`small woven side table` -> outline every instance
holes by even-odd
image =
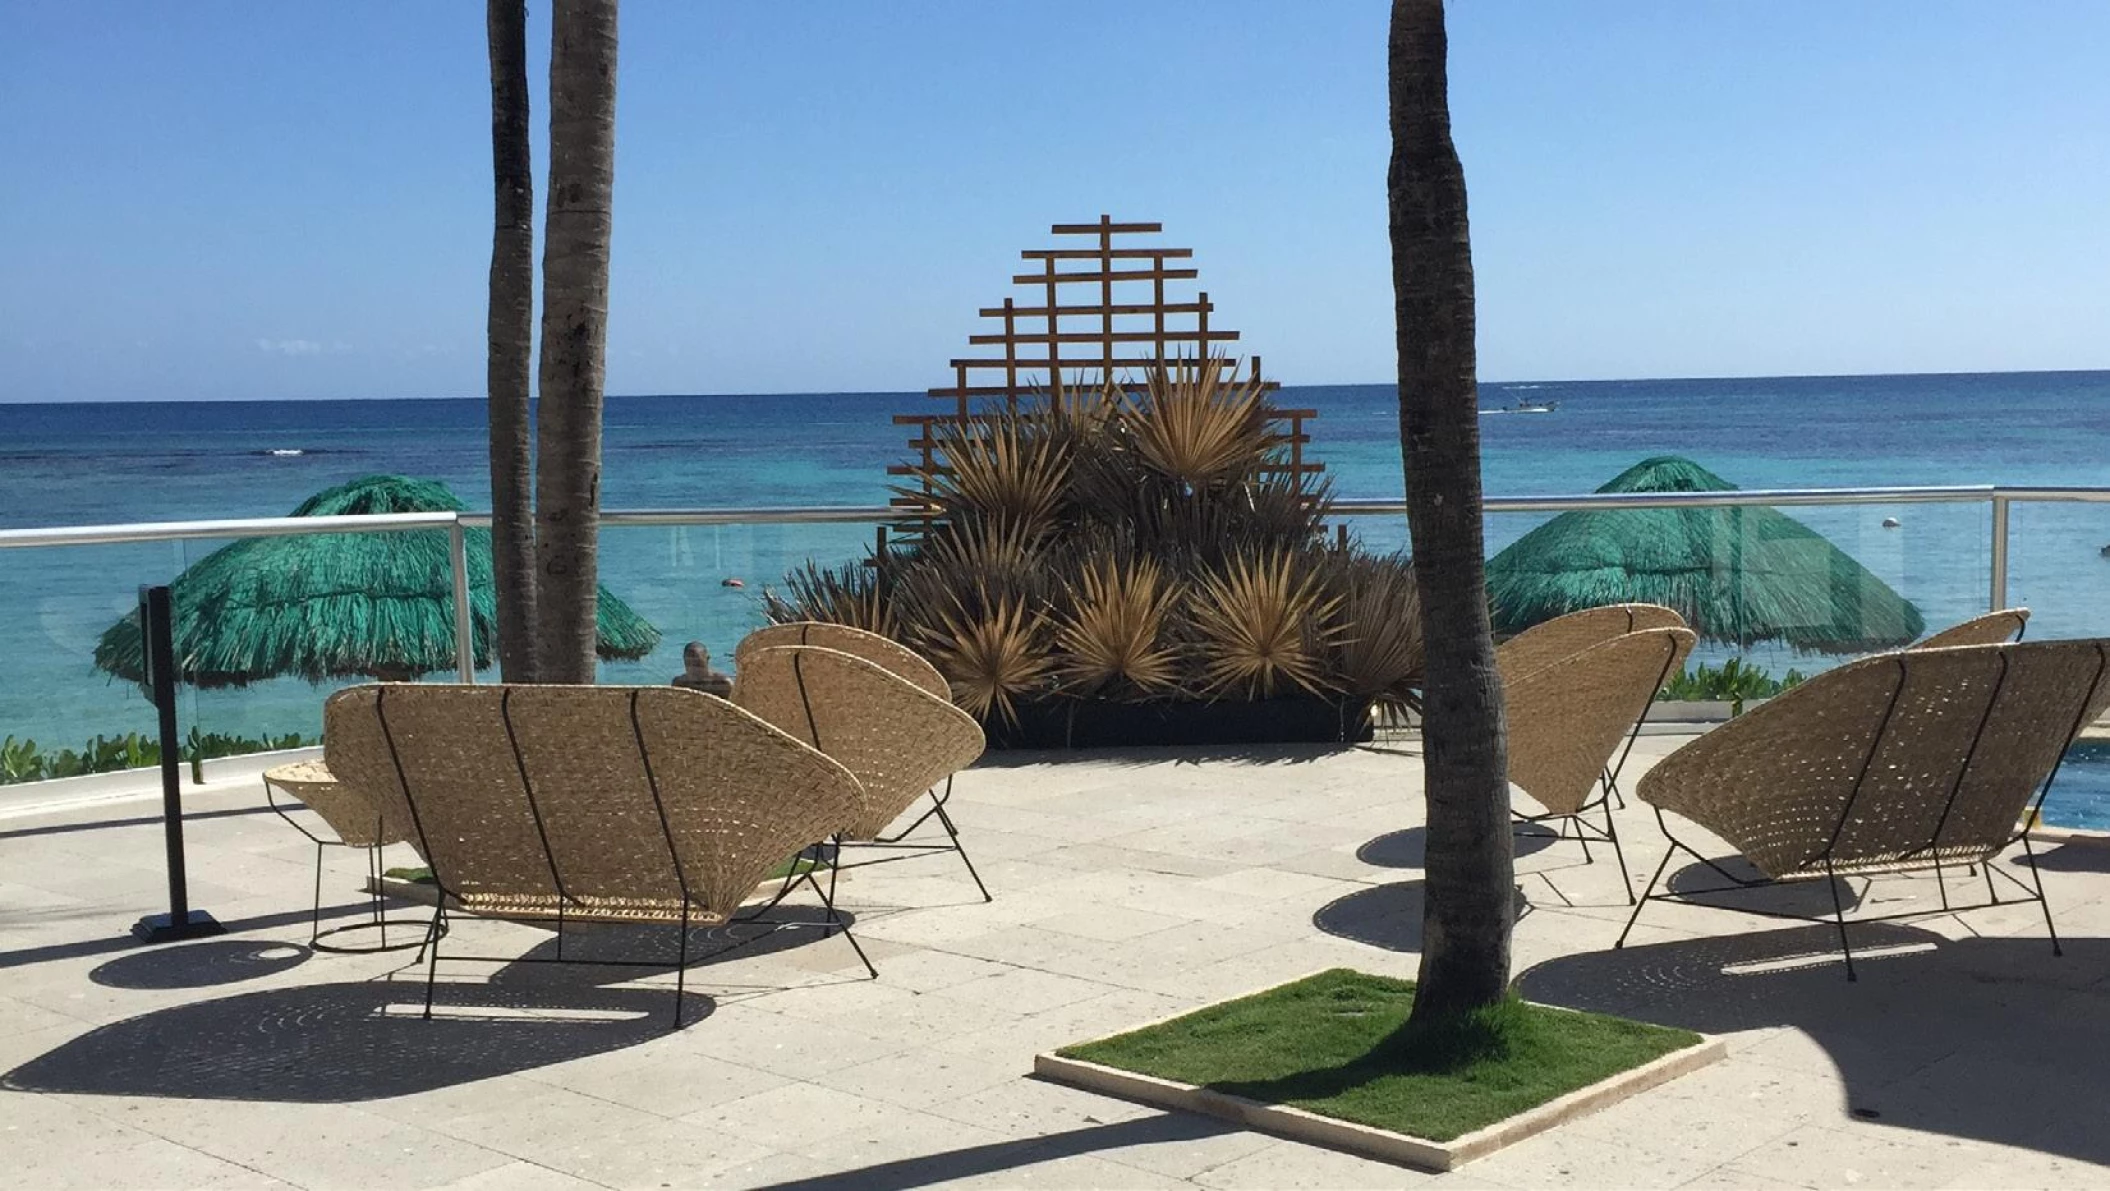
[[[370,953],[407,949],[422,944],[428,924],[412,920],[387,918],[380,888],[382,846],[404,840],[401,832],[392,832],[373,803],[357,791],[337,781],[321,760],[308,760],[273,767],[262,774],[267,800],[275,813],[317,845],[310,948],[321,952]],[[359,848],[367,853],[371,903],[369,920],[322,930],[319,923],[324,849],[328,847]],[[273,795],[275,790],[312,811],[335,833],[335,838],[323,838],[290,813],[292,808]],[[378,930],[379,942],[371,946],[323,942],[334,935]],[[390,944],[386,931],[391,924],[411,929],[410,941]]]

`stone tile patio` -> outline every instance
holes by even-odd
[[[1715,911],[1652,905],[1625,951],[1609,950],[1628,909],[1608,854],[1586,866],[1576,843],[1524,839],[1516,967],[1533,999],[1672,1022],[1729,1037],[1730,1060],[1439,1178],[1027,1079],[1033,1052],[1334,965],[1412,976],[1420,913],[1418,762],[1408,744],[1357,750],[1272,749],[1252,757],[1172,751],[992,763],[961,778],[957,816],[997,901],[984,906],[948,854],[846,874],[840,894],[882,978],[867,981],[845,942],[796,932],[690,971],[690,1024],[671,1032],[671,976],[606,968],[489,964],[444,966],[436,1020],[417,1019],[423,984],[406,956],[335,956],[305,950],[313,852],[241,781],[191,798],[192,898],[234,929],[228,938],[146,950],[124,933],[161,895],[161,837],[150,800],[0,819],[0,1167],[11,1187],[907,1187],[930,1184],[1050,1187],[1540,1187],[2102,1186],[2110,1182],[2110,849],[2056,847],[2043,861],[2067,956],[2053,958],[2032,904],[1857,930],[1862,979],[1846,983],[1828,930]],[[547,930],[460,920],[449,947],[505,956],[550,954]],[[361,914],[357,854],[332,853],[324,900],[334,922]],[[1633,809],[1620,818],[1637,884],[1663,854],[1651,816]],[[1889,910],[1937,904],[1931,879],[1888,879],[1870,894]],[[581,934],[573,948],[671,946],[665,936]],[[1679,742],[1644,737],[1637,765]]]

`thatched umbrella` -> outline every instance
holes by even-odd
[[[183,679],[201,687],[227,687],[290,674],[319,681],[356,675],[396,680],[453,668],[456,659],[449,533],[443,529],[380,533],[341,533],[247,539],[221,548],[188,568],[172,583],[175,647]],[[292,515],[313,516],[460,511],[463,504],[440,482],[382,475],[358,479],[307,498]],[[497,640],[490,531],[472,528],[466,534],[475,662],[488,666]],[[599,592],[598,653],[603,658],[636,659],[649,653],[659,641],[659,631],[604,589]],[[141,680],[142,644],[136,612],[115,623],[102,636],[93,655],[97,667],[123,679]]]
[[[1662,604],[1678,611],[1704,639],[1741,646],[1772,640],[1812,653],[1853,653],[1902,645],[1918,637],[1925,627],[1921,612],[1866,568],[1804,524],[1769,507],[1575,510],[1562,514],[1519,539],[1489,562],[1486,581],[1497,632],[1514,632],[1572,610],[1630,601]],[[1606,493],[1730,491],[1736,487],[1686,458],[1663,456],[1642,461],[1597,490]]]

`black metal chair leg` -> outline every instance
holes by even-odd
[[[2044,917],[2054,956],[2063,957],[2063,950],[2053,922],[2041,875],[2030,839],[2026,831],[2021,835],[2026,859],[2030,868],[2037,898]],[[1986,864],[1990,876],[1990,858]]]
[[[428,932],[425,951],[428,967],[423,1016],[425,1020],[431,1020],[436,980],[436,970],[439,957],[439,943],[443,933],[444,906],[436,907]]]
[[[831,837],[833,848],[828,888],[823,900],[830,910],[824,932],[823,939],[832,935],[834,927],[833,901],[841,865],[841,835]]]
[[[1615,942],[1615,949],[1622,949],[1625,942],[1640,913],[1666,870],[1676,850],[1674,846],[1666,850],[1664,857],[1634,906],[1628,921]]]
[[[1838,880],[1828,859],[1827,861],[1827,880],[1835,906],[1835,920],[1841,948],[1847,971],[1847,981],[1852,982],[1857,981],[1857,975],[1853,961]]]
[[[1606,819],[1606,832],[1608,840],[1613,848],[1621,875],[1622,885],[1630,904],[1636,904],[1636,899],[1631,887],[1631,878],[1624,859],[1623,850],[1616,831],[1612,807],[1608,798],[1604,807]]]
[[[673,1029],[681,1029],[685,1004],[685,980],[688,963],[688,948],[690,933],[690,907],[685,898],[680,928],[675,995],[675,1007]]]
[[[956,828],[941,800],[936,805],[936,812],[939,820],[949,836],[954,850],[958,853],[970,876],[977,886],[986,903],[992,902],[993,898],[965,850]]]
[[[313,899],[311,911],[311,933],[310,944],[311,950],[320,939],[320,899],[322,880],[323,858],[323,843],[316,841],[316,850],[313,887]]]
[[[856,954],[867,970],[871,978],[877,979],[878,973],[852,932],[848,924],[842,920],[834,904],[832,890],[823,890],[810,871],[803,877],[813,887],[823,903],[826,921],[831,928],[839,927]],[[831,887],[833,882],[831,874]]]

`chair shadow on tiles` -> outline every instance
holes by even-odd
[[[667,929],[567,926],[563,964],[551,932],[515,958],[490,964],[448,960],[432,990],[433,1017],[425,1020],[425,967],[409,963],[376,979],[273,987],[158,1009],[93,1029],[0,1076],[0,1089],[93,1095],[337,1103],[393,1098],[543,1067],[665,1038],[674,1014],[672,936]],[[272,952],[280,945],[223,941],[124,956],[98,969],[98,983],[127,988],[195,988],[200,970],[244,969],[246,961],[226,949]],[[778,929],[727,954],[726,959],[745,959],[828,942],[817,929]],[[708,1021],[718,1003],[710,994],[682,993],[684,1029]],[[692,953],[725,946],[725,928],[698,928],[691,936]],[[689,980],[707,979],[717,955],[690,963]],[[480,924],[457,916],[452,944]],[[304,965],[308,974],[327,974],[327,963]],[[595,960],[618,960],[647,966],[612,967]],[[822,911],[815,906],[810,925],[820,925]]]

